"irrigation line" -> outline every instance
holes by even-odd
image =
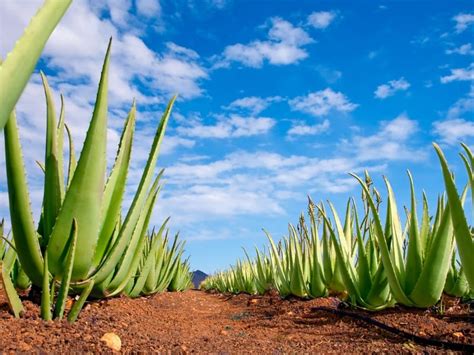
[[[325,307],[314,307],[310,309],[313,312],[322,311],[334,314],[340,316],[345,316],[368,323],[386,331],[397,335],[401,337],[412,341],[421,345],[441,347],[447,349],[472,353],[474,353],[474,344],[468,344],[425,338],[388,325],[370,317],[342,310]]]

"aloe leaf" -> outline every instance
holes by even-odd
[[[13,49],[7,56],[5,60],[0,66],[0,108],[0,130],[4,128],[32,73],[44,47],[49,37],[70,5],[73,0],[65,0],[61,1],[51,0],[47,0],[39,11],[32,19]]]
[[[10,278],[9,272],[5,269],[3,261],[0,261],[0,289],[3,288],[8,303],[11,310],[16,318],[19,318],[24,309],[23,308],[21,301],[18,295]]]
[[[409,297],[417,307],[429,307],[435,304],[440,298],[445,284],[447,273],[448,273],[454,245],[453,230],[452,222],[450,216],[450,206],[444,210],[440,226],[433,238],[430,250],[427,250],[425,262],[422,270],[414,289]]]
[[[98,266],[104,254],[106,247],[116,225],[120,212],[122,199],[124,193],[127,174],[130,160],[135,122],[136,107],[134,102],[126,121],[120,141],[115,163],[106,185],[102,202],[101,215],[103,219],[93,262],[94,267]]]
[[[433,144],[439,158],[445,183],[446,191],[448,197],[448,201],[451,212],[451,217],[453,224],[454,232],[459,253],[465,273],[471,289],[474,289],[474,264],[472,261],[472,255],[474,255],[474,244],[464,211],[456,187],[455,183],[449,169],[447,162],[441,149],[438,145]]]
[[[60,175],[58,162],[57,141],[57,129],[55,109],[52,94],[47,79],[43,73],[41,73],[47,105],[47,121],[46,138],[45,161],[45,170],[43,204],[43,245],[47,246],[49,237],[53,229],[61,204],[61,187],[63,184],[60,180]]]
[[[395,195],[392,188],[390,183],[387,178],[384,178],[388,193],[388,199],[389,215],[386,219],[390,221],[389,225],[390,227],[390,234],[386,234],[386,236],[391,235],[392,239],[391,249],[390,250],[394,257],[391,261],[394,263],[394,267],[400,281],[401,285],[404,285],[406,273],[405,272],[403,254],[403,233],[401,225],[396,202]]]
[[[405,305],[412,305],[412,303],[403,290],[396,270],[390,254],[378,212],[371,196],[368,188],[364,182],[356,174],[350,174],[357,179],[366,194],[368,203],[373,215],[375,231],[379,246],[382,260],[385,269],[392,293],[397,301]]]
[[[369,262],[365,248],[363,238],[359,227],[358,216],[357,212],[354,208],[354,214],[356,229],[356,240],[358,248],[358,262],[357,267],[358,281],[360,288],[360,292],[362,297],[366,297],[369,291],[372,287],[370,267],[369,266]]]
[[[52,305],[51,299],[50,278],[48,265],[47,254],[47,250],[45,253],[43,273],[43,279],[41,297],[41,318],[47,321],[52,320],[51,303]],[[54,278],[52,283],[54,285]]]
[[[41,285],[42,281],[43,259],[31,211],[25,170],[23,160],[15,113],[12,112],[4,130],[5,144],[5,157],[7,181],[11,221],[13,236],[17,250],[18,257],[25,271],[31,280],[37,285]]]
[[[129,297],[138,297],[142,291],[148,277],[149,272],[153,268],[153,264],[155,260],[154,256],[158,246],[158,239],[153,239],[150,249],[146,256],[144,265],[140,272],[139,276],[136,281],[132,289],[129,293]]]
[[[115,244],[108,259],[100,268],[95,275],[95,282],[99,283],[104,280],[107,276],[115,267],[119,261],[122,254],[126,247],[138,220],[142,208],[145,201],[147,192],[153,177],[153,173],[156,165],[162,140],[164,136],[166,128],[173,105],[176,99],[175,95],[170,101],[163,115],[157,130],[151,149],[148,160],[141,178],[137,192],[133,200],[124,222],[118,238],[120,242]]]
[[[146,237],[146,231],[153,209],[156,198],[159,191],[158,185],[159,178],[157,178],[150,193],[138,222],[130,243],[130,245],[126,251],[116,272],[114,277],[104,292],[105,295],[109,297],[113,296],[121,292],[128,282],[129,278],[133,276],[137,270],[144,245],[144,241]]]
[[[104,179],[106,167],[107,117],[107,85],[111,42],[110,40],[105,58],[100,81],[93,116],[86,137],[80,158],[70,185],[67,191],[62,207],[51,235],[48,247],[49,266],[52,274],[61,276],[65,268],[66,247],[67,239],[63,237],[68,234],[73,218],[81,226],[77,236],[77,254],[74,260],[72,275],[72,280],[79,280],[87,278],[91,267],[94,251],[97,243],[98,233],[100,226],[100,211],[104,186]]]
[[[427,248],[427,242],[430,231],[430,220],[428,204],[426,195],[423,191],[423,208],[422,221],[420,233],[420,237],[422,256],[423,261],[425,257],[425,252]]]
[[[94,285],[94,280],[90,280],[82,291],[80,296],[78,300],[74,302],[74,303],[68,315],[67,321],[71,323],[74,322],[77,318],[86,301],[92,290]]]
[[[69,148],[68,170],[68,172],[67,186],[69,186],[71,182],[77,165],[77,161],[75,155],[75,150],[72,135],[68,125],[65,124],[66,131],[68,136]]]
[[[414,185],[412,175],[408,171],[409,181],[410,179],[411,203],[409,225],[409,235],[407,255],[406,266],[406,270],[408,270],[405,281],[405,291],[408,295],[413,290],[422,271],[423,266],[422,249],[418,226],[416,207],[416,202]]]
[[[60,190],[61,202],[63,201],[65,192],[64,179],[64,141],[65,119],[65,109],[64,98],[62,94],[60,95],[61,103],[60,115],[57,128],[57,156],[58,172],[58,176],[60,184]]]
[[[63,275],[61,280],[61,284],[57,298],[55,307],[54,312],[54,317],[57,318],[62,319],[64,312],[68,294],[73,270],[74,262],[76,255],[76,250],[78,235],[79,234],[78,225],[76,219],[73,219],[69,239],[69,246],[67,247],[68,251],[66,262],[66,269]]]

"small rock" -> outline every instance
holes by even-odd
[[[119,336],[116,334],[111,332],[109,333],[105,333],[100,340],[104,342],[106,346],[113,350],[118,351],[120,351],[121,347],[121,340]]]
[[[229,333],[225,330],[223,330],[219,333],[222,335],[227,336],[228,334]]]
[[[455,332],[451,335],[455,338],[458,339],[464,338],[464,334],[461,332]]]

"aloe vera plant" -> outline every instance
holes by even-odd
[[[190,269],[189,259],[186,259],[184,262],[180,261],[176,269],[176,271],[168,287],[169,290],[172,291],[179,292],[187,290],[193,287],[192,276]]]
[[[3,129],[8,119],[23,91],[32,73],[44,47],[49,37],[65,13],[73,0],[46,0],[44,4],[32,19],[21,38],[17,41],[15,46],[12,51],[8,54],[4,62],[0,64],[0,106],[0,130]]]
[[[355,204],[349,201],[346,211],[346,229],[341,227],[340,219],[333,205],[329,204],[334,217],[336,228],[328,228],[330,234],[336,249],[337,263],[340,267],[343,281],[351,303],[356,306],[364,308],[368,310],[379,310],[393,305],[394,304],[390,291],[387,278],[376,245],[373,226],[367,214],[360,225]],[[357,247],[356,258],[351,251],[352,237],[351,232],[355,228]],[[321,211],[326,224],[330,225],[329,218],[324,211]],[[352,215],[350,207],[351,203],[353,206],[353,214]]]
[[[132,146],[136,109],[134,102],[126,119],[114,165],[106,182],[107,86],[111,45],[110,41],[105,57],[93,114],[80,157],[76,163],[70,132],[67,130],[70,142],[68,173],[66,180],[62,163],[65,122],[63,106],[58,123],[56,117],[53,99],[46,77],[42,74],[47,106],[47,121],[44,172],[44,194],[41,217],[38,226],[34,224],[31,212],[18,129],[14,112],[11,113],[4,130],[8,190],[13,237],[19,260],[24,271],[33,283],[45,291],[58,283],[64,288],[63,298],[70,288],[82,293],[77,305],[71,312],[73,321],[90,291],[96,296],[111,296],[122,292],[136,272],[144,250],[155,252],[155,247],[145,248],[147,230],[151,215],[160,187],[159,183],[162,172],[153,177],[161,143],[175,98],[170,101],[157,128],[148,159],[131,205],[123,220],[121,216],[121,204],[124,193]],[[159,283],[148,290],[152,292],[163,286]],[[54,314],[59,317],[64,310],[58,309]],[[168,275],[166,288],[172,277]]]
[[[445,207],[442,203],[438,204],[437,216],[435,222],[435,228],[429,228],[427,219],[423,219],[421,227],[419,229],[413,180],[409,173],[411,196],[411,204],[407,227],[403,232],[397,209],[394,193],[388,180],[385,181],[388,193],[385,229],[382,226],[381,217],[369,192],[367,185],[358,177],[354,175],[366,193],[374,224],[374,231],[379,245],[381,258],[393,296],[398,303],[408,306],[421,307],[428,307],[434,305],[441,297],[452,256],[454,238],[449,206]],[[405,257],[403,251],[403,242],[407,241],[407,251]],[[428,215],[427,204],[423,204],[424,215]]]
[[[473,260],[474,250],[474,235],[473,231],[469,226],[467,217],[464,210],[462,200],[457,191],[454,179],[450,171],[445,157],[439,145],[433,144],[440,162],[446,190],[452,223],[461,261],[465,275],[471,289],[474,290],[474,264]],[[471,191],[472,214],[474,215],[474,157],[470,148],[466,145],[462,143],[465,153],[461,155],[467,174],[468,182],[467,186]]]

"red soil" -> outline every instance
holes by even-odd
[[[246,295],[227,296],[194,291],[188,291],[183,293],[166,293],[139,299],[118,298],[88,303],[76,323],[70,324],[65,321],[46,322],[39,319],[39,307],[30,301],[24,301],[26,311],[22,319],[14,319],[9,313],[4,301],[0,298],[0,351],[37,351],[44,352],[57,351],[61,352],[80,351],[110,351],[100,339],[106,332],[113,332],[121,338],[122,351],[169,351],[181,353],[195,352],[204,353],[274,353],[367,352],[382,351],[391,353],[410,352],[439,352],[443,348],[422,346],[363,322],[340,316],[312,310],[313,307],[324,306],[336,308],[338,301],[333,298],[305,301],[293,299],[281,300],[276,296],[255,297]],[[377,313],[357,312],[406,331],[427,338],[435,338],[458,343],[474,344],[474,327],[466,306],[448,300],[444,317],[430,311],[397,308]]]

